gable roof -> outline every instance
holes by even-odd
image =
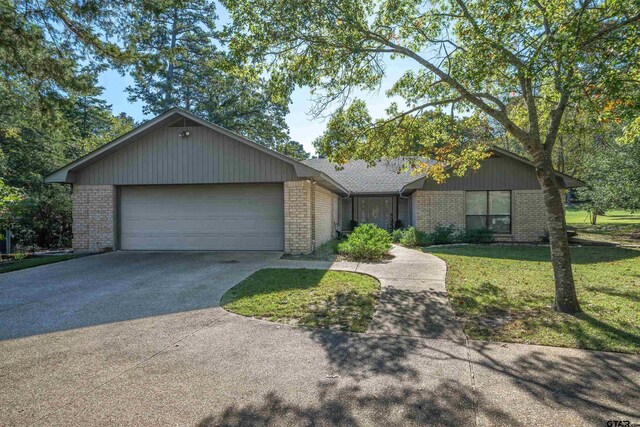
[[[330,176],[345,187],[350,193],[363,194],[385,194],[416,190],[422,188],[426,175],[422,174],[413,174],[409,171],[401,171],[403,164],[412,159],[408,158],[399,158],[383,160],[372,166],[361,160],[350,161],[341,167],[325,158],[313,158],[302,162]],[[523,157],[504,149],[491,146],[490,151],[497,155],[510,158],[531,167],[536,167],[533,163]],[[562,182],[563,188],[570,188],[585,185],[582,181],[560,172],[555,173]],[[418,159],[431,165],[436,164],[434,160],[423,158]]]
[[[408,159],[399,158],[387,160],[383,160],[370,167],[365,161],[359,160],[351,161],[340,167],[325,158],[313,158],[315,159],[304,160],[303,163],[328,175],[343,185],[349,192],[361,194],[397,193],[407,185],[417,179],[424,179],[424,176],[418,175],[414,175],[409,171],[400,171],[403,165]],[[432,164],[436,162],[428,159],[423,159],[428,163]]]
[[[341,167],[324,158],[318,158],[301,161],[296,160],[248,139],[220,126],[214,124],[178,107],[174,107],[137,127],[129,132],[55,171],[45,178],[46,183],[74,183],[76,172],[108,156],[118,150],[161,128],[172,124],[181,118],[206,127],[229,137],[238,142],[270,155],[293,166],[297,177],[302,178],[310,178],[340,194],[386,194],[421,189],[426,175],[416,175],[407,170],[402,171],[403,164],[412,158],[398,158],[379,161],[372,167],[362,160],[351,161]],[[511,158],[534,168],[532,162],[514,153],[497,147],[491,147],[491,151],[499,155]],[[563,173],[557,172],[565,188],[581,186],[583,182]],[[432,159],[421,158],[418,160],[432,164],[436,164]]]
[[[53,172],[45,178],[45,182],[52,183],[73,183],[75,179],[74,173],[106,157],[116,151],[134,142],[156,130],[169,125],[181,118],[191,121],[228,136],[238,142],[270,155],[293,166],[298,177],[312,178],[340,193],[347,193],[346,189],[331,177],[324,173],[289,157],[246,138],[220,126],[214,124],[178,107],[174,107],[146,122],[127,133]]]

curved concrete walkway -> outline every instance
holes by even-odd
[[[406,336],[417,336],[436,339],[447,339],[461,342],[465,341],[465,336],[451,308],[445,286],[446,270],[446,263],[433,255],[395,245],[391,252],[393,259],[382,263],[350,262],[336,262],[281,260],[276,261],[271,267],[292,268],[326,269],[357,272],[372,275],[380,281],[382,293],[378,307],[367,333]]]

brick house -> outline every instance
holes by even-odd
[[[438,224],[453,224],[461,228],[491,228],[501,240],[523,242],[539,240],[545,233],[546,222],[542,196],[533,165],[525,159],[507,151],[495,148],[479,169],[462,177],[453,177],[440,184],[424,177],[398,171],[402,160],[392,159],[368,168],[364,162],[355,161],[338,168],[323,158],[297,161],[197,117],[181,109],[174,108],[49,175],[46,182],[71,184],[73,188],[73,249],[79,252],[94,252],[110,250],[270,250],[288,253],[306,253],[335,236],[338,230],[348,231],[357,223],[373,223],[388,229],[413,225],[422,231],[430,231]],[[569,176],[557,173],[562,188],[578,186],[580,182]]]

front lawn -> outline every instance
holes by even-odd
[[[222,298],[222,306],[229,311],[246,316],[272,321],[318,328],[329,328],[357,332],[365,332],[373,316],[380,292],[380,285],[377,280],[369,276],[349,272],[303,269],[264,269],[258,271],[225,293]]]
[[[39,266],[67,260],[77,257],[77,255],[70,254],[66,255],[42,256],[28,258],[20,260],[7,262],[0,264],[0,274],[13,271]]]
[[[624,211],[607,211],[605,215],[598,215],[596,225],[591,225],[590,222],[589,212],[574,208],[567,208],[566,213],[566,217],[567,225],[573,227],[577,230],[579,238],[589,240],[618,243],[631,244],[640,244],[640,212],[632,213]]]
[[[472,339],[514,342],[636,353],[640,353],[640,251],[613,247],[578,247],[572,249],[576,286],[583,313],[575,315],[566,315],[555,312],[550,307],[554,294],[553,274],[549,260],[549,248],[542,246],[489,246],[430,247],[424,250],[445,260],[448,266],[447,287],[454,310],[462,321],[465,332]]]

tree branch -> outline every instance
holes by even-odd
[[[633,23],[640,22],[640,13],[635,15],[634,15],[629,18],[610,25],[603,28],[594,35],[580,44],[581,47],[585,47],[594,42],[609,34],[618,30],[628,25]]]
[[[379,42],[395,50],[395,52],[407,57],[411,58],[438,76],[444,82],[448,84],[461,95],[463,99],[471,103],[498,121],[515,137],[522,141],[528,141],[529,135],[512,121],[502,109],[498,110],[492,107],[481,99],[487,96],[480,97],[472,93],[463,85],[454,78],[426,59],[412,50],[401,46],[368,29],[360,28],[359,30],[366,33],[370,37]]]

